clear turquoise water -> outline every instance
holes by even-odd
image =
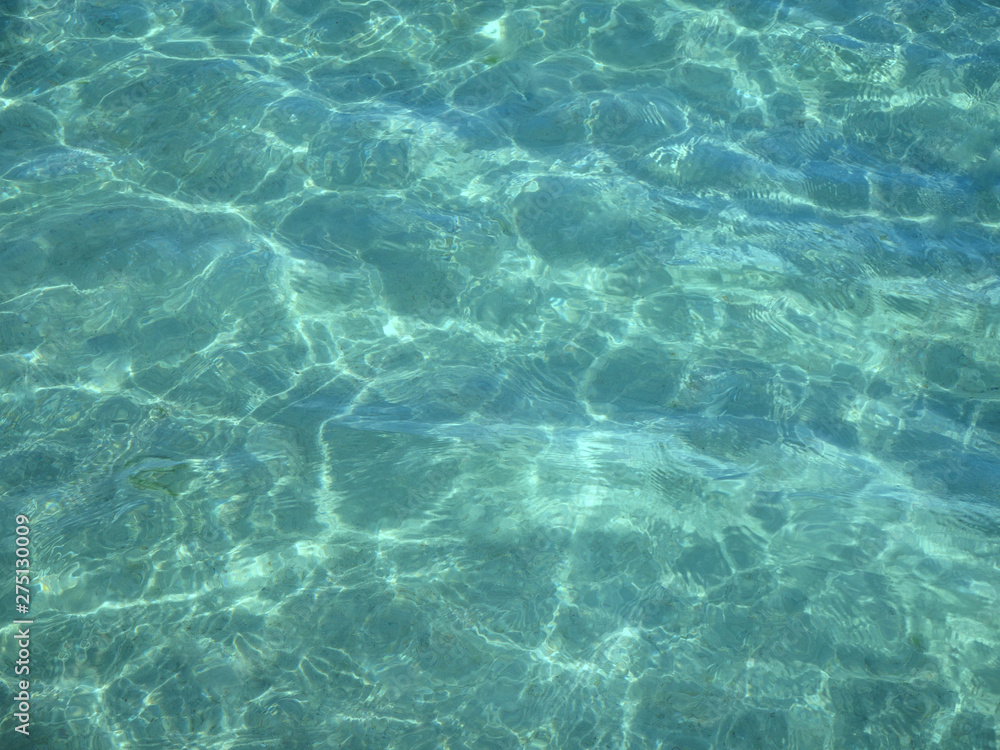
[[[891,2],[476,2],[0,2],[0,452],[5,561],[12,560],[14,514],[33,519],[33,748],[739,749],[996,748],[1000,678],[1000,284],[997,231],[1000,214],[1000,9],[974,0]],[[0,699],[12,706],[13,671],[4,668]],[[16,740],[6,707],[0,731]]]

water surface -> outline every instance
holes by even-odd
[[[85,2],[0,0],[0,483],[6,520],[25,512],[33,520],[33,748],[421,748],[482,749],[995,748],[1000,684],[998,551],[1000,464],[998,8],[981,2],[563,2]]]

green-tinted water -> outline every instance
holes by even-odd
[[[15,516],[30,517],[32,566],[31,740],[15,733],[13,666],[1,675],[4,748],[282,748],[739,750],[743,748],[988,750],[997,746],[1000,623],[1000,280],[998,276],[1000,9],[974,0],[891,2],[502,3],[276,1],[155,3],[0,0],[0,457],[5,563],[13,570]],[[6,583],[2,635],[13,662],[14,581]]]

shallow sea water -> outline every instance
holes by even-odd
[[[0,0],[0,466],[5,560],[13,560],[14,515],[32,519],[32,748],[651,750],[996,748],[1000,681],[1000,271],[997,240],[1000,217],[1000,9],[976,0],[884,2],[336,2],[88,2]],[[0,731],[13,743],[13,669],[3,670]]]

